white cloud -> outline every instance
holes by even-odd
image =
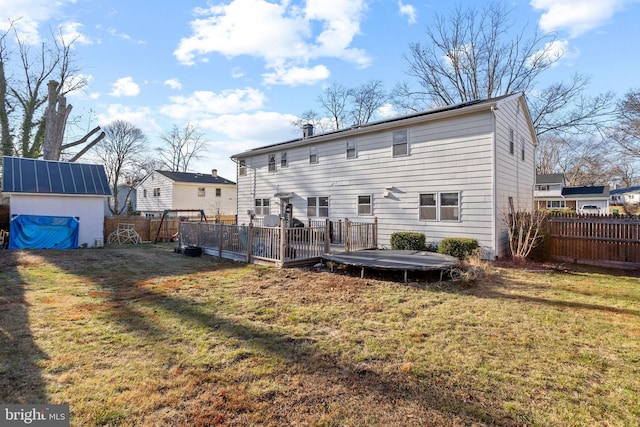
[[[199,126],[224,135],[229,138],[225,141],[213,142],[211,145],[229,149],[235,153],[267,144],[281,142],[290,139],[292,128],[290,123],[296,120],[296,115],[259,111],[253,113],[227,114],[198,121]],[[231,146],[229,139],[234,141]]]
[[[179,90],[183,87],[182,86],[180,82],[177,78],[171,78],[173,79],[169,79],[164,82],[163,85],[170,87],[170,88],[175,90]]]
[[[44,0],[0,0],[0,32],[5,32],[9,27],[10,21],[14,21],[14,27],[19,33],[23,41],[28,44],[35,44],[41,41],[38,30],[40,24],[47,21],[58,14],[64,3],[74,2],[63,0],[56,1]]]
[[[226,90],[218,94],[210,91],[196,91],[190,97],[178,96],[170,97],[171,104],[161,107],[160,112],[176,120],[188,120],[208,118],[214,115],[227,114],[242,112],[253,111],[260,109],[264,104],[266,97],[261,91],[251,88]]]
[[[229,58],[245,55],[262,58],[268,71],[264,76],[271,77],[275,74],[288,75],[283,69],[309,69],[309,63],[320,58],[338,58],[363,67],[368,66],[371,60],[363,50],[351,47],[354,37],[360,33],[360,21],[366,6],[363,0],[308,0],[303,6],[291,1],[275,3],[264,0],[233,0],[227,4],[196,9],[197,19],[191,22],[192,35],[181,40],[174,54],[181,63],[191,65],[198,61],[205,60],[207,54],[218,53]]]
[[[409,23],[410,24],[415,24],[417,21],[417,12],[414,6],[409,4],[405,4],[401,1],[403,0],[398,0],[398,5],[400,14],[406,16]]]
[[[392,104],[388,103],[386,103],[377,110],[378,115],[383,119],[387,119],[397,117],[401,115],[401,113],[397,110],[395,108]]]
[[[110,93],[111,96],[118,97],[130,97],[137,96],[140,92],[140,88],[138,84],[134,82],[132,77],[124,77],[117,80],[112,86],[112,90]]]
[[[94,43],[84,34],[81,31],[83,27],[83,24],[76,22],[68,22],[61,25],[59,30],[60,36],[63,42],[67,44],[72,42],[80,44],[89,45]]]
[[[544,48],[534,53],[528,60],[530,67],[534,62],[551,63],[555,63],[561,58],[567,58],[567,54],[570,52],[569,47],[569,42],[566,40],[555,40],[555,41],[546,43]]]
[[[567,31],[571,37],[576,37],[589,31],[599,27],[609,22],[615,13],[621,11],[626,6],[638,0],[531,0],[530,4],[534,9],[546,11],[541,15],[539,23],[542,30],[546,32],[552,32],[562,30]]]
[[[140,128],[148,137],[159,133],[163,130],[151,117],[152,113],[151,109],[144,107],[139,108],[126,106],[119,104],[111,104],[106,108],[106,113],[98,114],[97,119],[100,126],[106,126],[116,120],[124,120]]]
[[[310,85],[327,79],[330,75],[330,71],[323,65],[319,65],[312,68],[297,67],[285,68],[278,67],[274,72],[262,74],[266,84],[282,84],[291,86],[295,86],[307,84]]]
[[[119,31],[111,26],[108,30],[108,32],[111,36],[122,39],[128,41],[129,41],[135,44],[144,44],[147,43],[143,40],[134,40],[129,34],[121,32],[117,32]]]

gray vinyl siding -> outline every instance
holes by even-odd
[[[173,181],[161,174],[154,171],[141,182],[137,188],[136,196],[137,198],[137,209],[141,212],[162,212],[163,210],[172,208],[173,192]],[[153,196],[153,192],[155,188],[160,188],[160,196],[158,197]],[[144,197],[144,190],[147,189],[147,198]]]

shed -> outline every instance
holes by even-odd
[[[42,248],[53,249],[58,248],[93,247],[102,245],[104,230],[104,199],[112,194],[103,165],[74,163],[4,156],[3,160],[2,181],[2,193],[10,199],[11,235],[10,248]]]

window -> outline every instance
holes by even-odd
[[[536,190],[539,191],[550,191],[550,185],[536,185]]]
[[[514,154],[515,149],[514,144],[515,144],[514,137],[514,131],[513,129],[509,129],[509,150],[510,154]]]
[[[426,193],[420,194],[419,205],[419,220],[436,221],[459,221],[460,217],[459,212],[459,200],[460,194],[457,192],[449,192],[445,193]]]
[[[143,197],[146,198],[147,198],[147,189],[143,189]]]
[[[271,172],[275,172],[276,170],[276,161],[275,159],[276,155],[274,154],[269,154],[268,157],[268,171]]]
[[[547,201],[547,209],[565,209],[566,205],[565,200],[551,200]]]
[[[307,217],[329,217],[329,197],[308,197],[307,200]]]
[[[239,168],[239,176],[245,176],[246,174],[246,160],[239,160],[239,164],[238,162]]]
[[[317,147],[310,147],[309,162],[310,163],[318,163],[318,160]]]
[[[520,142],[521,156],[521,160],[524,161],[525,161],[525,142],[524,137],[521,137]]]
[[[198,190],[198,197],[205,197],[205,188],[203,187],[199,187]]]
[[[287,157],[287,152],[282,152],[280,155],[280,163],[282,168],[284,168],[288,166]]]
[[[153,191],[153,196],[155,197],[159,197],[160,195],[160,188],[154,188]]]
[[[371,215],[372,213],[372,199],[371,195],[360,195],[362,196],[358,196],[358,215]]]
[[[356,148],[356,140],[352,138],[351,139],[347,139],[346,144],[346,158],[355,158],[357,157]]]
[[[393,157],[408,155],[408,147],[407,130],[402,130],[398,131],[393,131]]]
[[[428,193],[426,194],[420,194],[420,198],[419,217],[420,220],[430,220],[434,221],[437,220],[436,200],[437,200],[435,193]]]
[[[255,199],[255,214],[260,216],[269,215],[270,209],[270,202],[268,198],[264,198],[266,199]]]
[[[216,197],[221,197],[221,188],[216,188]]]

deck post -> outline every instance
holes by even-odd
[[[374,217],[373,234],[373,246],[376,248],[378,248],[378,218],[376,217]]]
[[[247,246],[246,261],[247,263],[251,263],[252,259],[252,244],[253,230],[253,226],[252,222],[250,222],[248,227],[247,240]]]
[[[331,231],[331,223],[329,218],[328,217],[325,221],[325,226],[324,247],[324,253],[329,253],[330,251]]]
[[[345,242],[344,244],[345,248],[345,252],[349,253],[350,252],[351,240],[350,226],[349,219],[345,217]]]
[[[201,222],[197,222],[196,224],[197,232],[196,246],[199,247],[201,246],[200,241],[201,243]],[[178,225],[179,227],[181,223],[181,222],[179,220]]]
[[[279,249],[280,253],[278,257],[278,258],[280,262],[280,266],[283,266],[286,256],[286,241],[287,235],[286,237],[287,231],[284,217],[282,218],[280,222],[280,236]]]

